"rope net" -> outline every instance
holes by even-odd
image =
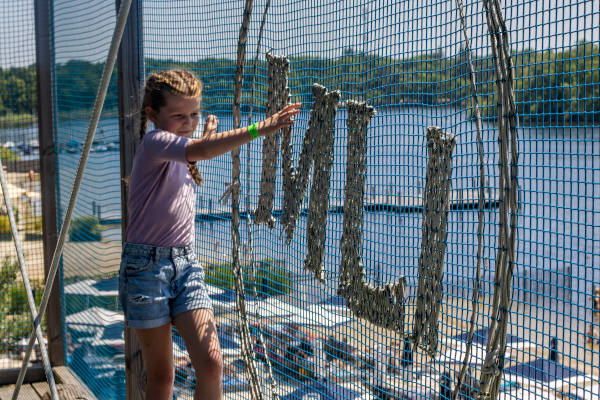
[[[43,249],[40,239],[42,234],[42,207],[40,195],[40,184],[39,142],[33,124],[36,120],[36,86],[37,72],[35,68],[36,46],[34,25],[25,25],[24,21],[33,15],[33,1],[20,4],[9,2],[2,5],[2,13],[7,16],[0,39],[0,155],[2,186],[0,192],[0,370],[21,368],[22,355],[27,345],[21,342],[24,336],[29,335],[33,326],[25,281],[20,266],[26,266],[27,286],[30,286],[37,307],[45,287]],[[42,365],[42,349],[36,341],[35,349],[28,365]],[[11,218],[17,229],[15,242],[11,225]]]
[[[316,393],[326,399],[371,396],[439,398],[598,398],[599,326],[592,295],[600,276],[600,84],[599,11],[594,0],[545,4],[531,0],[496,2],[443,0],[424,3],[356,0],[254,1],[247,13],[245,52],[237,56],[245,2],[228,0],[196,2],[139,1],[140,57],[144,75],[168,68],[192,69],[204,82],[203,113],[218,115],[221,131],[260,120],[286,102],[302,101],[303,109],[294,127],[271,141],[255,140],[239,153],[236,170],[230,154],[198,165],[204,181],[196,202],[196,252],[203,264],[214,305],[225,362],[224,387],[227,398],[302,398]],[[82,183],[62,261],[62,304],[66,362],[102,400],[125,398],[122,318],[116,286],[122,236],[117,86],[112,79]],[[54,0],[52,18],[54,88],[55,145],[58,221],[64,217],[116,17],[114,1]],[[33,3],[6,0],[0,50],[0,121],[35,113],[35,61]],[[22,282],[2,268],[1,333],[0,369],[20,364],[19,342],[31,332]],[[42,291],[42,245],[19,206],[19,221],[32,285],[38,298]],[[0,126],[0,142],[4,167],[13,155],[27,159],[18,144],[36,139],[37,127],[29,121],[24,127]],[[175,333],[176,398],[192,398],[194,374],[180,337]],[[454,151],[436,159],[428,153],[428,127],[453,133]],[[428,187],[442,188],[447,183],[445,206],[428,208]],[[16,265],[11,238],[0,241],[1,260]],[[444,223],[426,235],[430,213],[435,209]],[[441,256],[425,269],[425,252],[434,245]],[[442,182],[434,185],[428,163],[447,162],[431,173]],[[233,218],[251,227],[232,229]],[[18,176],[7,170],[8,182]],[[234,121],[234,102],[240,109]]]

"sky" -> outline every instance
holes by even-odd
[[[398,58],[411,57],[425,52],[440,51],[447,55],[457,54],[463,39],[456,0],[421,1],[395,0],[272,0],[265,27],[262,49],[290,56],[307,55],[338,57],[347,49]],[[244,0],[154,0],[141,2],[144,17],[143,42],[145,57],[190,61],[206,57],[236,58],[236,48]],[[574,2],[564,0],[508,0],[502,2],[505,20],[510,30],[510,38],[513,49],[547,49],[560,50],[581,40],[600,42],[600,0],[585,0]],[[105,60],[114,27],[116,14],[114,0],[98,0],[91,2],[76,0],[54,0],[55,52],[56,62],[76,59],[98,62]],[[33,0],[0,0],[0,68],[29,65],[35,61]],[[481,0],[464,2],[468,29],[474,51],[479,54],[489,54],[489,42]],[[248,57],[254,57],[259,25],[266,0],[256,0],[248,42]]]

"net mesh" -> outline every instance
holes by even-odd
[[[0,155],[7,185],[9,202],[12,206],[25,262],[34,296],[38,305],[44,288],[44,267],[42,243],[42,219],[40,185],[39,145],[36,126],[36,99],[35,28],[33,22],[33,1],[18,2],[3,2],[0,7],[3,17],[0,38]],[[0,369],[20,368],[21,360],[27,341],[23,337],[28,337],[32,326],[28,303],[9,220],[7,207],[4,195],[0,189]],[[31,363],[41,363],[41,356],[36,344]]]
[[[469,71],[456,1],[405,2],[342,0],[273,2],[267,14],[255,76],[252,67],[265,0],[254,1],[247,46],[241,106],[243,124],[249,112],[251,82],[254,77],[253,122],[265,117],[269,81],[265,51],[289,58],[289,100],[304,102],[291,134],[292,166],[296,166],[313,106],[312,86],[316,83],[341,94],[341,104],[336,114],[321,281],[306,269],[309,189],[288,245],[280,222],[284,200],[280,150],[273,203],[274,227],[251,225],[255,274],[251,273],[249,239],[245,226],[240,231],[240,254],[253,339],[262,331],[266,347],[254,346],[255,357],[271,359],[279,395],[292,399],[316,393],[325,398],[355,398],[363,394],[449,398],[464,359],[477,259],[479,163]],[[600,280],[600,53],[597,3],[591,0],[570,3],[517,0],[501,4],[511,44],[518,125],[519,207],[511,308],[501,398],[554,398],[563,395],[590,400],[600,395],[598,382],[600,298],[594,307],[593,288]],[[62,297],[67,362],[103,400],[125,398],[122,316],[116,294],[121,241],[121,210],[116,78],[112,80],[88,163],[62,263]],[[406,288],[404,333],[414,329],[423,227],[423,198],[428,160],[426,132],[431,125],[453,134],[456,141],[452,162],[436,354],[414,347],[404,336],[355,317],[338,294],[346,180],[348,100],[365,101],[377,111],[368,124],[361,250],[365,282],[374,288],[394,284],[403,276]],[[203,81],[203,114],[217,114],[222,132],[233,127],[232,111],[237,45],[243,1],[140,1],[141,45],[144,74],[175,67],[193,70]],[[66,207],[115,20],[115,5],[111,0],[87,4],[72,0],[55,0],[53,13],[57,184],[59,222]],[[0,136],[2,162],[18,192],[19,215],[33,287],[37,275],[42,286],[43,268],[36,181],[36,160],[27,165],[21,141],[32,147],[38,131],[26,115],[35,115],[35,47],[32,2],[2,2]],[[231,267],[231,206],[218,202],[231,179],[231,157],[226,155],[198,165],[205,182],[197,197],[195,246],[211,289],[225,362],[224,387],[227,398],[250,398],[240,350]],[[485,354],[493,292],[499,210],[495,72],[482,2],[463,2],[481,114],[486,183],[480,292],[470,364],[460,392],[474,399]],[[5,213],[0,213],[2,283],[14,289],[0,291],[7,298],[0,303],[1,369],[13,368],[8,360],[18,360],[18,343],[30,330],[19,328],[29,316],[21,282],[11,276],[14,247],[1,226]],[[249,195],[250,209],[241,203],[242,218],[258,208],[262,161],[261,141],[253,141],[241,155],[242,174],[250,167],[250,184],[241,183],[242,196]],[[176,397],[192,399],[194,375],[182,342],[177,334],[174,346],[176,373]],[[269,397],[268,373],[259,362],[259,377],[264,396]],[[22,173],[9,170],[26,164]]]

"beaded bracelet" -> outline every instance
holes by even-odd
[[[255,139],[259,137],[257,125],[256,122],[248,127],[248,132],[253,139]]]

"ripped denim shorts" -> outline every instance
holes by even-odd
[[[174,317],[184,312],[196,309],[213,309],[204,279],[204,270],[198,261],[193,249],[189,246],[181,247],[159,247],[150,245],[125,243],[122,254],[119,281],[119,296],[123,309],[127,326],[134,328],[155,328],[172,321]]]

